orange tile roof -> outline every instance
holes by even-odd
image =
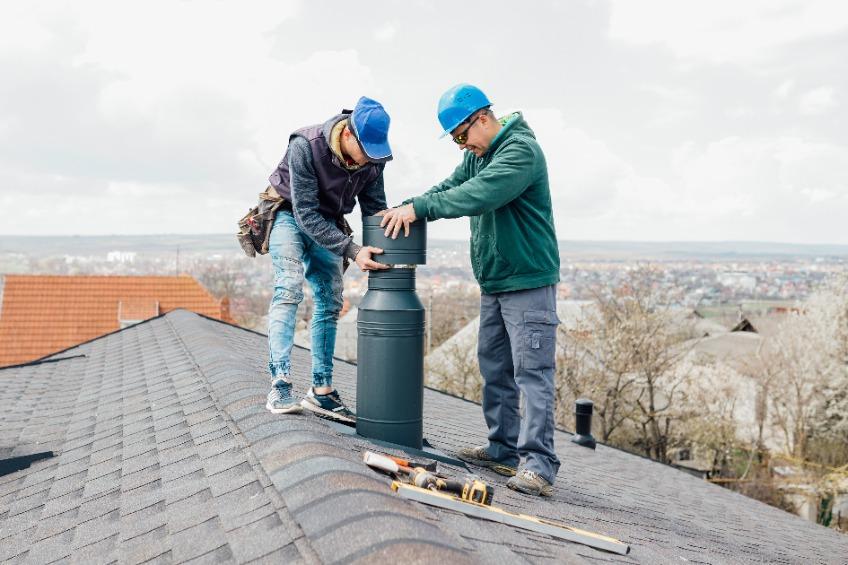
[[[116,330],[120,329],[119,304],[121,309],[120,318],[126,321],[146,319],[179,308],[183,308],[211,317],[231,322],[226,301],[222,304],[191,276],[73,276],[51,275],[5,275],[0,290],[2,301],[0,305],[0,366],[27,362]]]

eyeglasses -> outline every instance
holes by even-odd
[[[463,132],[458,134],[452,138],[455,143],[461,145],[466,143],[468,138],[468,132],[476,121],[482,115],[477,113],[477,116],[470,122]]]

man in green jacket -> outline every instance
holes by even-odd
[[[440,99],[438,117],[445,132],[466,154],[452,175],[423,194],[387,211],[382,222],[388,236],[396,238],[402,229],[408,235],[411,221],[470,216],[472,269],[481,289],[480,326],[478,344],[478,360],[484,381],[482,410],[489,429],[488,445],[461,449],[458,456],[465,461],[511,476],[508,487],[530,494],[549,496],[560,464],[554,449],[554,382],[556,329],[559,322],[556,312],[556,284],[559,280],[559,257],[545,157],[530,128],[519,112],[496,120],[489,100],[478,87],[462,83],[448,90]],[[519,416],[519,393],[525,394],[525,418]]]

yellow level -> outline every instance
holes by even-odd
[[[518,513],[511,512],[495,507],[464,500],[456,496],[393,481],[392,487],[401,497],[426,504],[460,512],[472,516],[548,535],[554,537],[622,555],[627,555],[631,549],[628,545],[614,538],[575,528],[556,522]]]

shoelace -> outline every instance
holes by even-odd
[[[291,388],[291,383],[284,383],[278,384],[273,387],[276,393],[276,396],[281,399],[286,396],[290,396]]]

